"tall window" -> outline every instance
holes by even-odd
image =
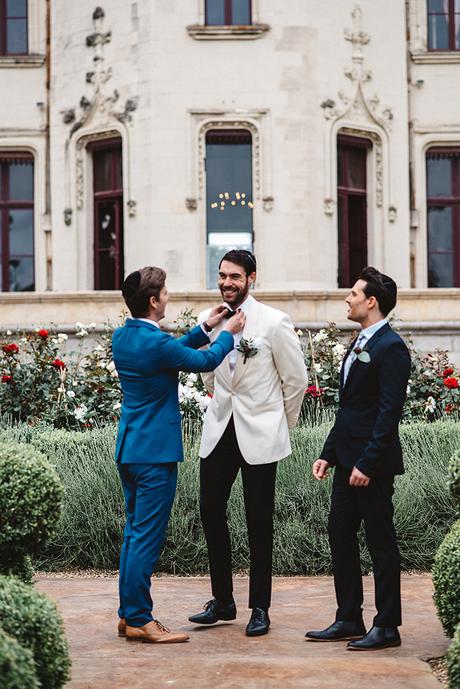
[[[252,250],[253,240],[252,153],[252,136],[248,130],[217,129],[208,131],[206,135],[206,200],[208,257],[207,266],[207,283],[209,288],[215,287],[219,260],[226,251],[235,248]]]
[[[364,139],[345,136],[338,136],[338,143],[338,283],[339,287],[351,287],[362,269],[367,265],[367,156],[371,143]]]
[[[428,48],[432,51],[451,51],[460,50],[460,0],[428,0]]]
[[[34,278],[34,224],[33,220],[34,210],[34,174],[33,157],[26,153],[0,153],[0,235],[1,239],[0,252],[1,261],[0,288],[2,292],[17,291],[33,291],[35,287]]]
[[[27,0],[0,0],[0,55],[26,54],[28,50],[27,25]]]
[[[111,290],[120,289],[123,281],[124,268],[123,261],[123,205],[122,170],[122,152],[120,139],[98,142],[89,146],[93,156],[94,202],[94,286],[96,290]]]
[[[432,148],[427,152],[427,212],[428,220],[427,224],[428,236],[428,287],[460,287],[460,149]]]
[[[206,0],[206,25],[251,25],[251,0]]]

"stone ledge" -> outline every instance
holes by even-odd
[[[0,56],[0,68],[22,68],[39,67],[45,65],[45,56],[38,54],[30,54],[28,55],[4,55]]]
[[[416,64],[456,64],[460,63],[460,51],[452,51],[438,52],[432,51],[434,52],[423,52],[419,53],[413,52],[411,54],[411,60]]]
[[[190,37],[196,40],[252,40],[260,38],[268,31],[270,30],[270,26],[266,24],[254,24],[250,25],[221,25],[217,26],[199,25],[190,25],[185,28]]]

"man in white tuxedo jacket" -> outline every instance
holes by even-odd
[[[189,617],[190,621],[201,624],[212,624],[218,621],[236,619],[236,608],[233,598],[231,549],[226,510],[231,488],[240,469],[242,476],[250,553],[250,580],[249,603],[252,613],[246,632],[250,637],[268,633],[270,622],[268,615],[271,594],[274,494],[277,462],[291,454],[289,431],[297,422],[307,382],[307,376],[300,344],[292,323],[285,313],[261,303],[248,293],[256,278],[256,260],[249,251],[231,250],[220,261],[218,284],[230,314],[240,308],[246,316],[246,324],[242,333],[234,337],[236,347],[213,373],[202,376],[212,398],[205,417],[200,450],[200,512],[207,543],[213,599],[206,604],[203,612]],[[222,326],[218,325],[210,334],[211,342],[217,337]],[[199,320],[205,323],[208,312],[203,312]]]

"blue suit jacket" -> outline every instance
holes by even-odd
[[[180,411],[178,397],[178,371],[209,372],[219,365],[234,345],[233,336],[224,330],[206,352],[194,350],[210,342],[208,338],[199,325],[177,340],[152,324],[138,319],[127,319],[125,326],[115,330],[112,340],[113,359],[118,373],[123,395],[123,400],[117,439],[115,460],[124,463],[156,463],[182,461],[183,455]]]
[[[329,434],[320,456],[332,465],[338,464],[349,470],[355,466],[367,476],[403,474],[404,470],[398,427],[401,418],[411,366],[410,354],[403,340],[387,323],[369,339],[364,348],[369,353],[370,361],[366,362],[356,359],[351,366],[345,384],[343,380],[344,365],[341,371],[339,407],[334,425]],[[354,342],[346,353],[345,360],[354,347]]]

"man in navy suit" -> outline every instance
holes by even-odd
[[[122,293],[132,316],[124,326],[115,330],[112,341],[113,355],[123,394],[123,399],[115,455],[125,497],[126,523],[120,560],[119,591],[120,600],[118,634],[128,639],[152,643],[168,643],[188,641],[187,634],[171,632],[152,616],[152,600],[150,594],[150,579],[161,551],[176,489],[177,463],[183,460],[180,411],[178,397],[178,371],[206,372],[217,367],[234,347],[233,335],[243,329],[245,318],[241,312],[227,320],[223,330],[206,351],[195,351],[209,342],[208,332],[221,322],[228,310],[223,305],[213,309],[205,323],[192,329],[183,337],[176,339],[160,330],[158,323],[163,318],[168,298],[165,282],[166,274],[160,267],[146,267],[130,274],[123,283]]]
[[[394,280],[369,266],[363,270],[347,298],[348,318],[360,324],[361,332],[347,352],[341,370],[339,407],[334,425],[329,434],[319,459],[313,463],[313,476],[319,480],[326,478],[329,467],[335,467],[328,529],[333,563],[335,589],[338,606],[335,622],[324,630],[307,632],[306,638],[316,641],[333,641],[348,640],[348,650],[371,650],[401,645],[398,628],[401,624],[400,557],[393,521],[394,475],[404,473],[401,447],[398,432],[411,366],[410,354],[404,342],[390,327],[386,316],[396,306],[397,288]],[[366,543],[372,559],[375,584],[375,601],[377,612],[371,629],[366,633],[362,617],[363,591],[357,535],[361,522],[365,524]]]

